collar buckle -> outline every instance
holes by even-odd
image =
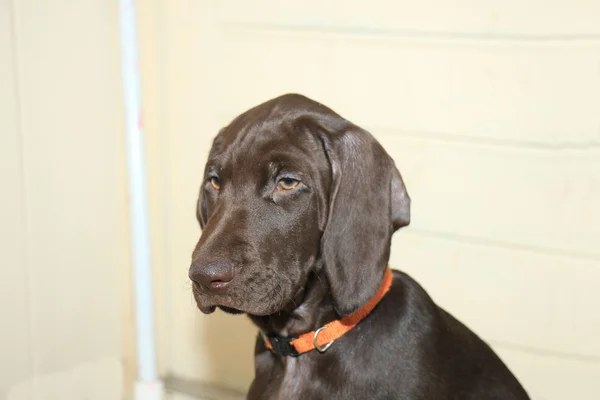
[[[296,349],[291,343],[293,340],[298,339],[294,337],[288,338],[276,336],[268,335],[264,334],[262,331],[260,332],[264,341],[265,337],[270,345],[270,349],[273,353],[284,356],[289,356],[296,357],[300,355],[300,354]]]
[[[321,353],[324,353],[335,341],[335,339],[329,342],[322,346],[318,345],[317,341],[318,335],[321,331],[327,328],[327,325],[321,327],[314,332],[313,339],[313,344],[316,349]]]

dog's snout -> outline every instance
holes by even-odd
[[[234,264],[228,261],[221,260],[208,263],[202,263],[197,260],[192,263],[189,272],[189,278],[198,284],[212,290],[224,288],[228,283],[232,281],[235,275],[235,271]]]

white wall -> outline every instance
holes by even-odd
[[[220,315],[203,316],[195,310],[186,276],[192,248],[199,235],[193,209],[211,137],[234,116],[257,103],[286,92],[300,92],[321,101],[373,133],[387,147],[403,174],[414,204],[412,226],[395,236],[391,265],[415,276],[439,303],[489,341],[536,399],[600,399],[600,296],[596,288],[600,279],[600,76],[600,3],[596,1],[421,1],[316,1],[187,1],[146,3],[143,18],[146,104],[150,154],[157,160],[152,200],[160,282],[161,364],[164,372],[245,389],[252,377],[252,347],[256,331],[244,318]]]
[[[11,400],[82,400],[121,400],[125,371],[130,369],[131,353],[124,347],[126,332],[130,332],[127,229],[127,201],[124,174],[123,132],[116,3],[102,1],[0,0],[0,176],[2,184],[0,206],[0,317],[0,398]]]

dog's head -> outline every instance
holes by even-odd
[[[197,206],[197,216],[203,230],[201,237],[193,253],[189,275],[193,282],[195,300],[203,312],[210,313],[218,306],[226,311],[247,313],[253,315],[270,315],[284,308],[305,287],[310,271],[324,272],[336,311],[341,315],[347,315],[365,303],[379,288],[389,257],[391,238],[394,231],[410,223],[410,201],[401,177],[392,160],[381,146],[370,134],[347,121],[326,107],[303,96],[291,94],[271,100],[245,112],[220,131],[214,140],[206,166]]]

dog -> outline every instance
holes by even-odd
[[[491,348],[470,330],[433,302],[423,288],[406,274],[388,269],[392,233],[410,223],[410,198],[393,160],[370,134],[319,103],[301,95],[287,93],[242,113],[218,133],[210,150],[195,211],[203,232],[194,250],[189,274],[197,307],[207,315],[217,308],[229,313],[246,313],[259,329],[255,350],[255,375],[247,399],[312,399],[493,400],[523,400],[529,398],[522,386]]]

